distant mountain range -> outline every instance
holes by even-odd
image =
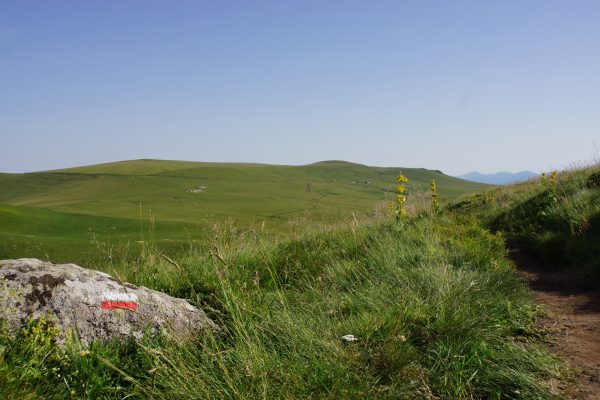
[[[500,172],[492,174],[484,174],[477,172],[471,172],[457,177],[462,179],[474,182],[491,184],[496,185],[503,185],[510,184],[523,181],[539,176],[539,174],[529,171],[521,171],[516,173],[506,172]]]

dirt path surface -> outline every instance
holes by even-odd
[[[512,249],[510,254],[521,274],[529,283],[535,294],[535,301],[546,310],[547,316],[542,323],[544,328],[550,333],[550,350],[569,363],[574,375],[574,381],[563,388],[566,398],[571,399],[600,400],[600,288],[595,288],[587,282],[579,277],[574,277],[572,273],[558,272],[548,272],[546,267],[538,261],[517,249]]]

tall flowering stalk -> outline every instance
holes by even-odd
[[[396,201],[397,199],[396,219],[399,220],[405,216],[406,216],[406,211],[404,207],[406,200],[406,185],[408,181],[407,177],[401,174],[397,178],[398,185],[396,189],[397,195]]]
[[[556,190],[557,172],[558,171],[552,171],[550,175],[549,182],[549,188],[552,193],[554,193]]]
[[[543,188],[547,188],[547,179],[546,174],[544,171],[541,175],[540,180],[540,186]]]
[[[548,180],[549,184],[548,186],[550,197],[553,201],[557,202],[558,200],[556,193],[557,185],[556,187],[557,181],[557,171],[552,171]]]
[[[437,191],[436,181],[432,179],[431,182],[431,189],[430,187],[431,195],[431,202],[432,212],[437,213],[440,211],[439,198]]]
[[[394,202],[389,202],[387,205],[386,212],[387,210],[387,216],[391,218],[395,216],[395,206]]]

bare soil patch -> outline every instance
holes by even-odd
[[[551,272],[549,267],[519,249],[513,248],[509,253],[521,274],[528,282],[535,295],[535,301],[543,307],[547,313],[542,322],[543,328],[549,332],[549,340],[550,350],[569,364],[573,373],[573,381],[562,388],[567,399],[600,400],[600,286],[583,276],[578,276],[571,271]]]

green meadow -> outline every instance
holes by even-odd
[[[215,226],[228,223],[243,229],[254,228],[269,234],[284,235],[300,231],[315,223],[330,223],[380,212],[383,205],[394,199],[395,178],[402,171],[410,180],[409,189],[411,197],[417,198],[427,192],[431,178],[436,180],[442,201],[450,201],[481,190],[486,186],[457,179],[432,170],[408,168],[379,168],[339,161],[327,161],[304,166],[294,166],[149,160],[135,160],[44,172],[20,174],[0,174],[0,258],[36,257],[57,261],[88,263],[104,262],[113,257],[135,256],[149,246],[160,248],[172,254],[187,250],[191,244],[205,243]]]
[[[507,256],[507,242],[517,243],[538,258],[563,253],[562,267],[599,274],[600,167],[596,166],[563,172],[548,182],[534,181],[498,188],[467,184],[434,171],[402,169],[410,180],[406,217],[396,221],[376,206],[387,201],[397,169],[379,169],[338,162],[299,167],[202,164],[138,161],[43,173],[2,176],[4,204],[1,208],[4,253],[31,257],[36,251],[67,258],[88,257],[91,265],[127,281],[180,297],[203,309],[222,329],[217,336],[209,333],[190,342],[178,343],[165,336],[146,336],[141,341],[97,342],[86,348],[74,338],[61,347],[54,343],[56,332],[44,319],[32,320],[14,336],[0,328],[0,397],[22,399],[376,399],[562,399],[561,385],[570,378],[568,366],[547,351],[547,332],[537,323],[543,314]],[[444,204],[438,211],[425,188],[435,176]],[[187,248],[167,248],[156,245],[178,235]],[[344,343],[341,337],[350,334],[358,340]],[[201,186],[207,190],[197,193],[186,191]],[[151,223],[144,211],[154,209]]]

